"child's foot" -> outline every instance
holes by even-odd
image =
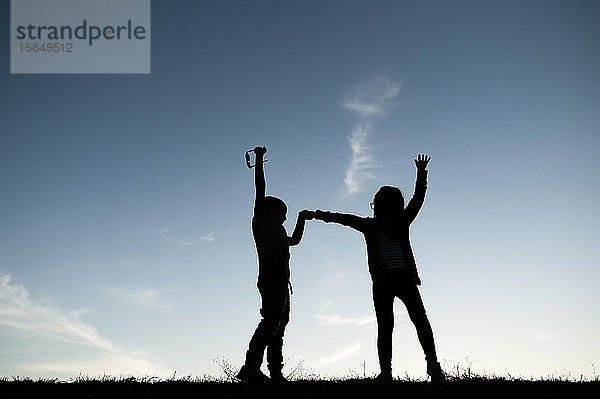
[[[270,373],[270,379],[272,383],[277,384],[284,384],[288,382],[288,381],[283,375],[281,372],[277,372],[273,373],[274,372]]]
[[[391,370],[387,371],[388,370],[384,371],[381,371],[379,375],[375,378],[375,381],[382,384],[389,384],[391,383],[393,379]]]
[[[446,381],[446,376],[441,367],[439,363],[440,362],[428,362],[427,365],[427,373],[431,378],[431,382],[434,383],[441,383]]]
[[[244,365],[236,376],[237,380],[251,384],[259,384],[268,383],[269,379],[259,368],[255,368]]]

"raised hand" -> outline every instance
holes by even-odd
[[[263,155],[267,152],[267,148],[263,146],[264,147],[258,146],[254,148],[253,151],[256,155],[257,156],[265,156]]]
[[[415,164],[417,168],[417,169],[422,170],[426,169],[428,163],[431,159],[428,155],[424,154],[418,154],[416,159],[414,159]]]

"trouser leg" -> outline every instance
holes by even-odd
[[[264,288],[260,290],[262,301],[260,313],[262,317],[250,341],[248,350],[246,353],[246,359],[245,364],[250,367],[259,368],[263,361],[265,348],[272,343],[274,338],[278,333],[284,317],[286,306],[286,302],[289,309],[289,304],[287,300],[287,287],[285,291],[281,289]],[[281,333],[281,346],[283,339],[283,330]],[[277,341],[274,346],[277,347]],[[286,319],[285,324],[288,324]]]
[[[392,335],[394,324],[393,306],[394,296],[388,287],[386,283],[373,281],[373,298],[377,322],[378,333],[377,334],[377,347],[381,373],[391,372],[392,348]]]
[[[250,341],[246,355],[245,364],[250,367],[259,369],[263,361],[264,353],[267,343],[267,338],[273,329],[270,321],[263,318],[259,323]]]
[[[289,295],[287,295],[285,299],[285,304],[282,315],[275,332],[267,343],[267,362],[270,373],[272,375],[280,374],[283,367],[283,356],[282,352],[285,329],[289,321],[290,307]]]
[[[425,355],[426,361],[431,362],[437,361],[437,357],[432,329],[429,321],[417,285],[410,283],[402,285],[398,293],[398,297],[403,301],[407,309],[408,314],[416,329],[419,340]]]

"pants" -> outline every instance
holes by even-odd
[[[250,341],[245,363],[247,366],[259,368],[262,365],[265,348],[267,349],[267,362],[271,375],[280,373],[283,366],[283,357],[282,352],[284,331],[289,321],[290,309],[290,297],[287,282],[285,285],[281,284],[275,285],[264,285],[258,286],[262,301],[262,305],[260,311],[262,318],[257,327]]]
[[[406,307],[409,316],[416,328],[418,337],[427,361],[437,361],[433,332],[429,321],[417,286],[409,275],[403,269],[393,269],[388,271],[382,276],[373,279],[373,298],[378,327],[377,346],[381,371],[391,371],[392,349],[392,334],[394,323],[393,303],[396,296],[402,300]]]

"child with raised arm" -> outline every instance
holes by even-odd
[[[327,212],[316,210],[313,218],[328,222],[338,223],[350,227],[363,233],[366,242],[369,270],[372,280],[373,299],[378,328],[377,344],[380,367],[379,381],[388,382],[392,380],[391,364],[392,356],[392,333],[394,321],[393,304],[395,296],[400,298],[405,305],[410,318],[415,326],[427,363],[427,372],[431,377],[432,382],[440,382],[446,380],[437,358],[433,333],[417,286],[421,284],[409,238],[409,227],[417,215],[424,201],[427,187],[427,165],[430,160],[430,156],[419,154],[415,162],[417,169],[417,177],[413,197],[405,208],[402,193],[397,187],[383,186],[377,192],[371,205],[374,211],[374,217],[360,217],[355,215]]]
[[[265,195],[266,187],[263,164],[266,147],[257,147],[253,150],[256,156],[255,177],[256,196],[252,221],[252,231],[258,255],[259,268],[257,285],[262,301],[260,312],[262,317],[250,341],[244,364],[236,377],[242,381],[252,383],[266,382],[270,379],[260,371],[266,347],[268,368],[272,382],[285,382],[282,372],[283,362],[282,349],[284,332],[289,320],[290,308],[290,277],[289,260],[290,256],[289,247],[300,243],[303,233],[306,220],[312,217],[312,212],[304,210],[299,213],[293,234],[289,238],[283,224],[286,219],[287,206],[281,199]]]

